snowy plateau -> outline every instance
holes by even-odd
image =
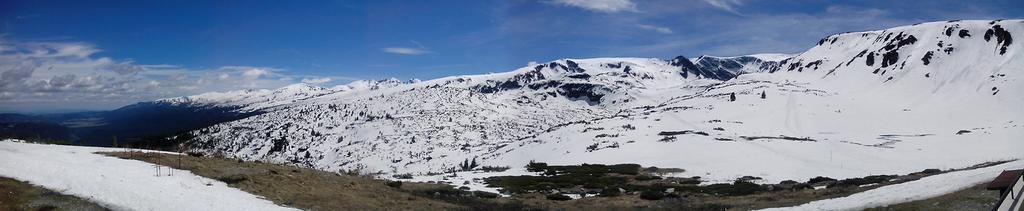
[[[508,166],[518,173],[530,160],[554,164],[625,163],[686,169],[676,176],[698,176],[709,182],[727,182],[746,175],[761,177],[767,183],[816,177],[849,178],[881,174],[907,174],[929,168],[963,168],[984,162],[1024,159],[1024,81],[1020,81],[1024,71],[1024,20],[967,20],[924,23],[874,31],[842,33],[823,38],[807,51],[794,54],[761,54],[735,57],[617,58],[564,59],[533,64],[508,72],[483,75],[455,76],[423,81],[359,81],[327,89],[301,83],[276,90],[245,90],[157,100],[157,103],[206,107],[229,107],[259,114],[192,131],[183,146],[197,152],[246,160],[289,164],[336,172],[359,171],[387,175],[410,174],[423,181],[431,173],[448,172],[473,159],[481,166]]]

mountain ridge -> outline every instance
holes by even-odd
[[[677,57],[673,59],[639,58],[562,59],[496,74],[456,76],[356,91],[337,91],[277,105],[267,112],[189,132],[195,137],[182,145],[195,151],[240,159],[292,164],[333,171],[363,171],[390,174],[441,172],[452,170],[465,160],[478,159],[482,165],[521,166],[531,160],[558,163],[632,163],[685,168],[687,176],[702,176],[711,181],[756,174],[770,181],[807,178],[814,176],[857,177],[879,172],[908,173],[926,167],[951,167],[1015,156],[1003,148],[1022,145],[1009,139],[1021,136],[1024,117],[1016,108],[1024,102],[1016,92],[1024,88],[1018,79],[1022,62],[1019,44],[1008,40],[1024,31],[1022,20],[935,22],[881,30],[830,35],[808,50],[791,56]],[[966,137],[986,145],[963,146]],[[755,160],[748,161],[729,158],[741,155]],[[958,135],[960,130],[977,131],[968,135]],[[774,165],[755,165],[763,161],[772,161]],[[1000,40],[996,34],[1000,29],[1006,32]],[[941,126],[924,122],[947,122]],[[854,162],[860,158],[877,162]],[[960,36],[961,29],[971,36]]]

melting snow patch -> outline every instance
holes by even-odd
[[[994,166],[970,170],[959,171],[926,177],[919,180],[881,187],[845,197],[816,201],[793,207],[765,209],[768,210],[857,210],[890,205],[935,197],[965,189],[991,180],[1004,170],[1011,169],[1018,169],[1024,167],[1024,159]]]
[[[198,176],[186,171],[177,170],[170,176],[165,174],[157,175],[153,164],[96,154],[96,152],[113,151],[120,150],[115,148],[82,147],[23,143],[5,140],[0,143],[0,176],[16,179],[66,194],[77,196],[114,210],[295,210],[290,208],[281,207],[259,197],[228,186],[222,182]]]

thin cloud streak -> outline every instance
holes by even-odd
[[[705,2],[706,2],[712,6],[735,14],[739,14],[739,12],[735,9],[738,7],[743,5],[743,2],[740,0],[705,0]]]
[[[430,51],[423,49],[416,48],[400,47],[388,47],[381,49],[385,52],[394,54],[407,55],[420,55],[424,54],[431,53]]]
[[[629,12],[639,12],[636,8],[636,4],[630,0],[554,0],[549,3],[580,8],[594,12],[608,13]]]
[[[672,34],[673,32],[670,28],[657,26],[644,24],[640,24],[636,26],[642,29],[649,30],[664,34]]]

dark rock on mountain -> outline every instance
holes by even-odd
[[[543,65],[538,65],[532,70],[528,72],[517,75],[512,78],[505,81],[487,81],[487,83],[477,85],[474,89],[482,93],[494,93],[500,91],[520,88],[535,81],[545,79],[545,75],[540,71],[543,69]],[[551,63],[555,65],[548,65],[551,66],[559,66],[561,65],[553,62]]]
[[[869,53],[865,61],[867,66],[873,66],[874,62],[874,58],[875,54],[876,53],[872,52],[870,53]]]
[[[566,60],[566,63],[568,67],[565,69],[569,72],[576,73],[581,73],[587,71],[579,66],[577,63],[571,60]]]
[[[886,52],[883,56],[881,67],[887,67],[894,64],[898,61],[899,57],[899,55],[897,51],[893,50],[893,51]]]
[[[718,76],[719,77],[705,77],[708,78],[722,80],[722,79],[727,80],[747,72],[744,71],[763,72],[773,72],[779,69],[781,65],[781,63],[777,61],[766,61],[754,56],[720,57],[706,56],[701,56],[696,61],[694,65],[699,69],[701,73]]]
[[[690,60],[683,56],[677,56],[677,57],[672,60],[671,59],[670,65],[680,67],[680,75],[685,78],[688,78],[690,73],[692,72],[695,74],[697,74],[699,68],[690,61]]]
[[[934,53],[933,51],[928,51],[922,58],[923,64],[926,65],[930,64],[930,61]]]
[[[691,62],[683,56],[679,56],[670,63],[674,66],[679,66],[684,77],[686,77],[692,73],[695,77],[719,80],[730,80],[738,75],[728,70],[732,69],[738,69],[744,66],[737,60],[726,60],[707,57],[702,57],[698,60],[699,64],[695,64]],[[746,60],[744,57],[739,60]]]
[[[999,25],[993,25],[992,28],[987,30],[984,36],[985,41],[990,41],[993,36],[995,36],[997,42],[997,47],[1000,51],[1000,55],[1005,54],[1008,47],[1012,42],[1012,37],[1008,31],[1007,31]]]
[[[599,92],[603,87],[599,85],[582,83],[567,83],[569,84],[564,84],[559,87],[558,93],[562,95],[571,99],[582,99],[594,104],[600,103],[600,99],[605,95]]]

